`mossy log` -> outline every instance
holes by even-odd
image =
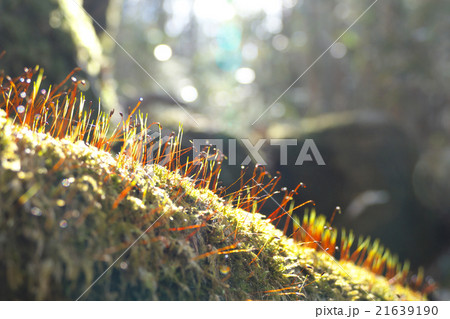
[[[325,254],[306,247],[286,237],[261,215],[234,208],[209,190],[196,188],[191,180],[157,165],[135,166],[131,163],[118,167],[115,157],[81,141],[74,143],[67,139],[55,139],[46,134],[33,132],[29,128],[15,125],[0,111],[0,300],[91,300],[364,300],[411,300],[424,299],[422,295],[400,285],[390,284],[387,279],[349,262],[337,262]]]

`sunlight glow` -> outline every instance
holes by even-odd
[[[286,8],[290,8],[288,9],[295,7],[297,5],[298,1],[296,0],[283,0],[283,6]],[[301,6],[303,4],[303,0],[302,0],[299,2],[299,6]]]
[[[250,17],[255,15],[261,12],[262,8],[262,2],[265,0],[247,0],[245,1],[234,1],[233,3],[234,5],[237,9],[239,15],[243,17]]]
[[[222,22],[230,20],[235,16],[236,12],[233,5],[228,2],[230,1],[224,0],[217,0],[213,1],[209,0],[196,0],[194,4],[194,12],[197,17],[201,19],[207,20],[211,20],[217,22]]]

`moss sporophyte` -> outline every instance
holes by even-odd
[[[382,246],[379,241],[361,237],[356,241],[352,231],[337,230],[322,216],[316,215],[312,201],[296,205],[291,198],[305,186],[301,182],[295,190],[277,189],[281,177],[271,175],[260,166],[247,173],[243,172],[234,186],[239,185],[239,191],[232,192],[219,184],[222,161],[219,152],[205,146],[201,156],[193,160],[181,161],[189,151],[180,147],[182,131],[164,140],[147,135],[150,128],[162,129],[159,123],[148,123],[147,117],[139,111],[139,102],[115,128],[110,129],[111,116],[85,104],[84,96],[76,90],[81,82],[74,77],[75,70],[62,82],[54,87],[42,88],[43,72],[36,69],[26,69],[20,77],[0,76],[0,298],[10,300],[68,300],[78,298],[96,300],[423,300],[432,287],[424,282],[423,270],[411,277],[408,263],[401,264],[396,256]],[[282,194],[277,208],[266,217],[259,213],[267,202]],[[298,217],[297,208],[310,207],[302,218]],[[112,155],[113,145],[119,145],[119,151]]]

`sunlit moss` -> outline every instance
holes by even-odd
[[[0,299],[75,299],[144,232],[148,230],[116,264],[84,295],[83,299],[106,300],[138,299],[143,300],[292,300],[376,300],[423,299],[421,295],[398,285],[390,285],[387,279],[348,262],[336,262],[327,255],[297,243],[285,236],[260,214],[247,212],[228,205],[210,190],[198,188],[188,179],[157,165],[137,166],[130,170],[120,168],[112,155],[80,142],[74,143],[64,139],[55,139],[46,134],[35,133],[23,126],[12,125],[0,109],[0,287]]]

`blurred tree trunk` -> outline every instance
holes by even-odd
[[[71,0],[58,0],[59,5],[64,17],[64,24],[68,29],[74,41],[76,48],[78,65],[88,74],[89,80],[96,95],[101,98],[101,105],[105,111],[109,111],[120,106],[116,91],[116,84],[114,80],[113,72],[114,66],[110,55],[115,43],[104,31],[108,32],[108,25],[109,19],[113,21],[118,19],[109,18],[109,7],[113,4],[111,18],[121,13],[116,7],[120,7],[121,0],[114,0],[86,1],[86,9],[83,10],[83,1],[79,0],[75,1]]]
[[[103,33],[103,28],[107,28],[107,13],[110,0],[88,0],[83,2],[83,7],[87,12],[98,24],[94,23],[94,28],[97,34],[99,35]]]
[[[118,106],[118,102],[113,74],[114,67],[111,61],[110,54],[115,45],[114,41],[106,36],[100,26],[97,33],[92,20],[81,7],[82,1],[74,2],[70,0],[1,0],[0,5],[0,52],[5,50],[6,54],[0,61],[0,68],[12,76],[16,76],[22,73],[24,67],[33,67],[37,65],[45,69],[46,80],[45,85],[55,84],[64,79],[76,66],[80,66],[83,71],[79,73],[78,77],[87,79],[90,85],[85,91],[86,98],[94,101],[101,96],[102,106],[107,110]],[[117,20],[120,20],[120,9],[122,0],[95,1],[91,0],[85,0],[89,8],[96,20],[107,25],[102,25],[112,36],[117,28]]]
[[[75,46],[70,35],[62,26],[63,19],[56,0],[37,1],[33,0],[0,0],[0,52],[5,50],[6,54],[0,61],[0,68],[13,77],[23,73],[24,67],[33,67],[37,65],[45,69],[46,80],[45,85],[54,84],[64,79],[66,75],[76,67],[76,54]]]

